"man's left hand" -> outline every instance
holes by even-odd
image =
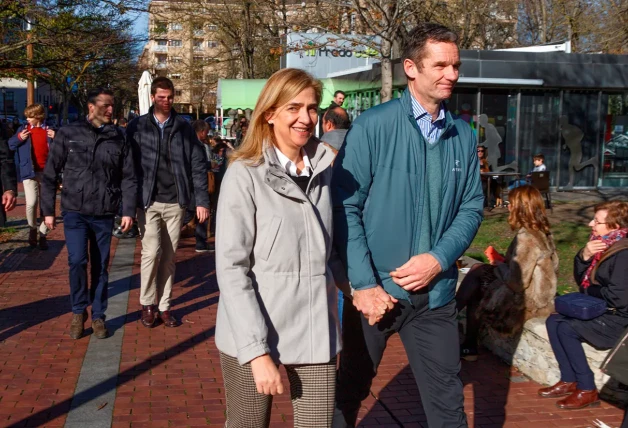
[[[120,223],[121,231],[124,233],[131,229],[131,228],[133,224],[133,218],[129,216],[123,216]]]
[[[2,203],[6,212],[10,211],[15,208],[16,202],[16,197],[14,192],[9,190],[9,191],[4,192],[2,196]]]
[[[199,223],[202,223],[209,218],[209,211],[207,208],[201,207],[197,207],[196,210],[196,215]]]
[[[428,285],[442,270],[438,261],[430,253],[426,253],[414,256],[406,263],[390,273],[393,281],[398,285],[408,291],[415,291]]]

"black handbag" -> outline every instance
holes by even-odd
[[[600,370],[623,384],[628,385],[628,329],[627,329],[614,347],[610,351],[600,367]]]
[[[560,296],[555,299],[555,310],[562,315],[582,320],[590,320],[602,315],[608,310],[607,305],[605,300],[577,292],[575,293],[571,293]]]

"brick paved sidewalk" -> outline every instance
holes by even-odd
[[[161,325],[146,330],[139,322],[139,245],[137,246],[122,347],[119,375],[107,388],[117,387],[116,403],[96,403],[113,407],[112,427],[172,427],[221,426],[224,422],[224,390],[218,355],[213,338],[218,297],[213,254],[195,253],[193,238],[183,239],[177,255],[177,274],[173,303],[174,313],[183,322],[179,328],[169,329]],[[34,250],[19,251],[3,258],[0,253],[0,427],[35,426],[63,426],[89,341],[88,336],[74,342],[67,335],[70,318],[67,278],[67,258],[61,226],[50,234],[51,249],[45,252]],[[465,385],[465,407],[471,427],[529,427],[541,424],[546,427],[590,427],[597,417],[612,426],[618,426],[623,412],[604,402],[600,408],[575,411],[559,411],[552,400],[544,400],[535,395],[539,385],[527,380],[492,355],[484,353],[476,363],[463,363],[462,379]],[[417,390],[399,339],[396,335],[390,341],[372,391],[374,395],[363,403],[360,426],[418,427],[426,425]],[[274,400],[271,426],[276,427],[292,427],[292,411],[288,395]],[[109,422],[94,420],[94,426],[108,426]]]

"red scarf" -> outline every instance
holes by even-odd
[[[591,234],[590,240],[600,240],[607,244],[607,251],[614,243],[623,239],[628,235],[628,229],[623,228],[611,232],[607,235],[603,236],[595,235]],[[582,281],[581,286],[586,289],[590,286],[591,282],[590,274],[605,252],[606,250],[597,253],[593,256],[592,261],[586,272]]]

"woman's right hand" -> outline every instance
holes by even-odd
[[[278,368],[268,354],[266,354],[256,358],[250,362],[254,379],[258,393],[268,395],[277,395],[283,393],[283,386]]]
[[[18,136],[20,140],[21,141],[25,141],[28,137],[30,134],[30,132],[25,128],[20,132]]]
[[[592,240],[587,243],[582,252],[582,257],[584,261],[588,261],[590,259],[596,254],[607,249],[607,244],[600,240]]]

